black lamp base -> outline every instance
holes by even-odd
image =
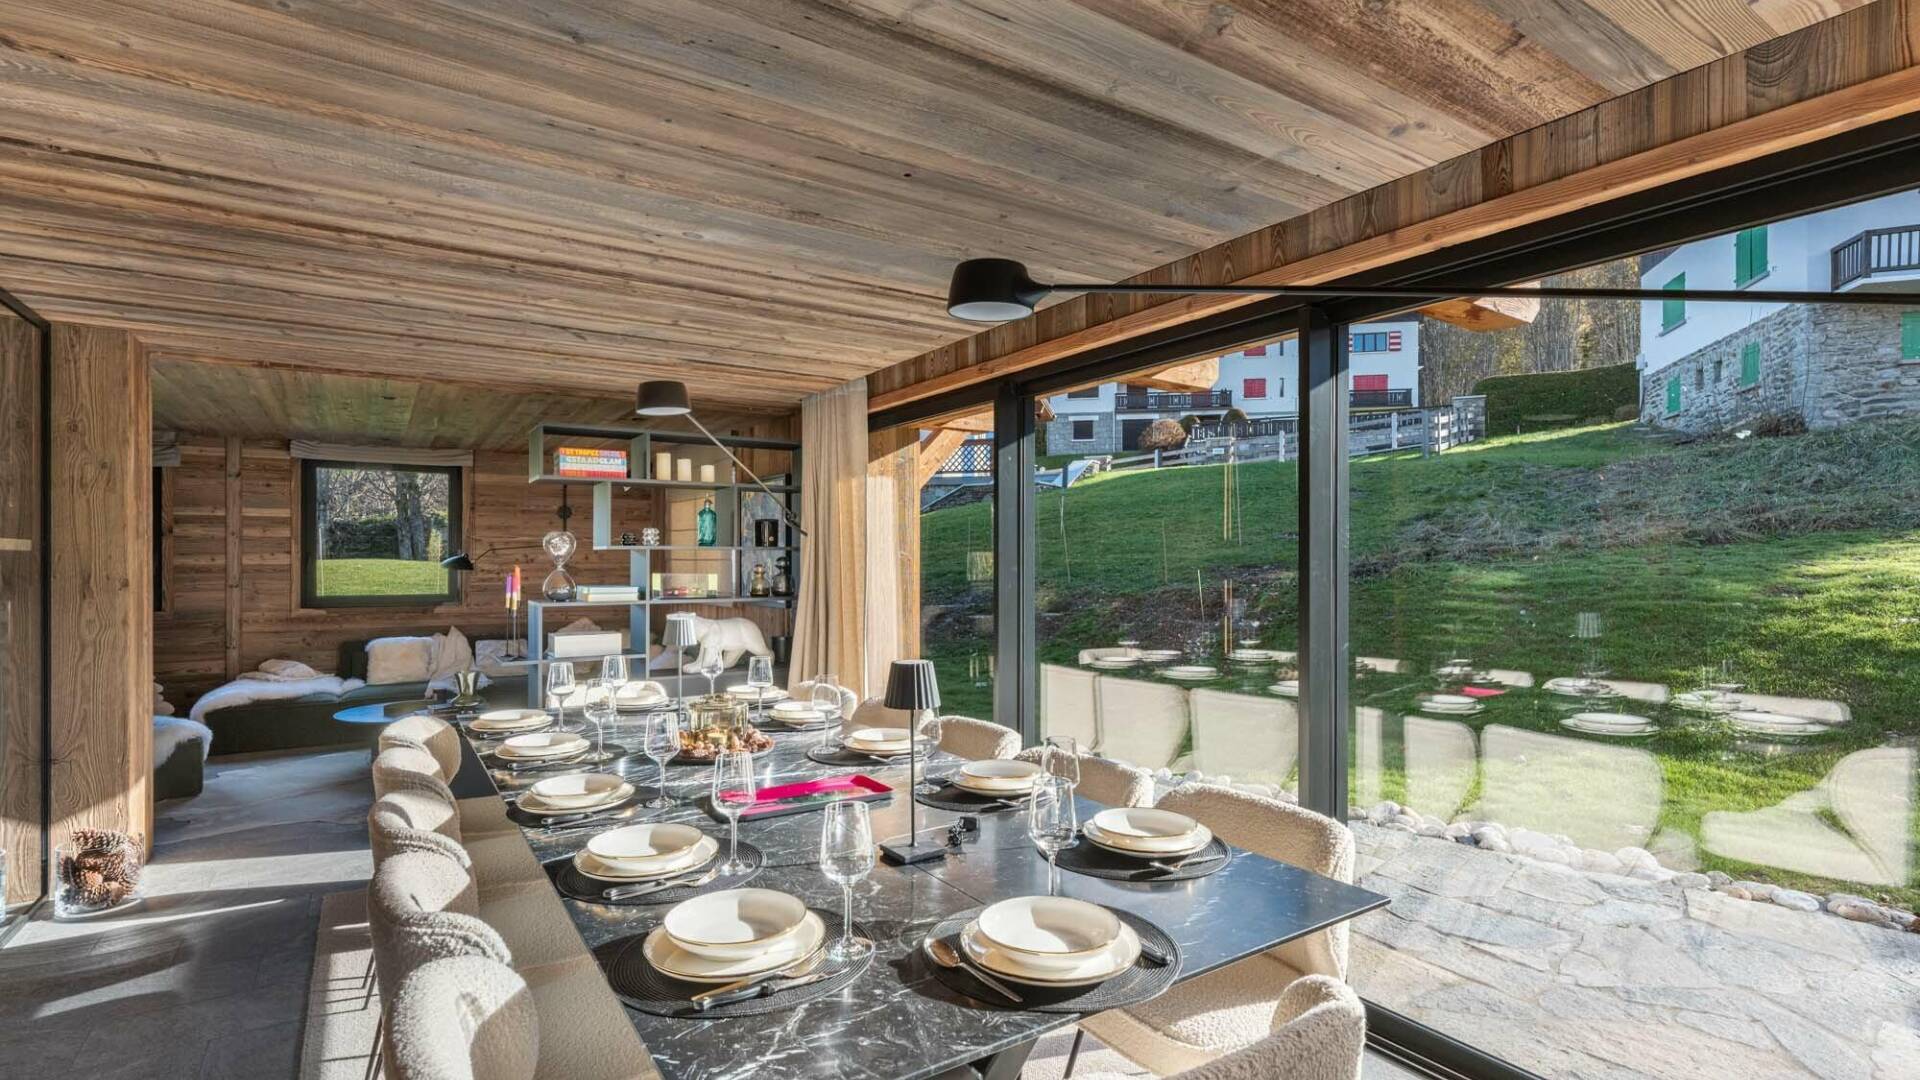
[[[916,845],[909,845],[904,837],[898,840],[882,842],[878,845],[882,854],[888,861],[897,865],[911,865],[943,858],[948,850],[945,845],[927,837],[922,837],[922,842]]]

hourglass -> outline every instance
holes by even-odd
[[[556,530],[546,533],[542,540],[542,547],[555,564],[554,568],[542,582],[542,594],[548,602],[570,602],[576,598],[576,581],[566,572],[565,565],[577,549],[577,540],[570,531]]]

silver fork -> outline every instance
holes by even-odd
[[[710,882],[719,875],[721,867],[717,864],[700,873],[633,885],[613,887],[603,891],[601,898],[608,901],[627,900],[670,889],[683,887],[692,888],[702,886]]]

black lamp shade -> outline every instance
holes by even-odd
[[[937,709],[941,703],[933,663],[928,660],[896,660],[891,664],[884,704],[889,708],[908,711]]]
[[[640,383],[637,389],[635,415],[661,417],[686,415],[691,412],[690,401],[686,385],[682,382],[673,380],[655,380]]]
[[[1023,318],[1032,313],[1036,304],[1051,291],[1051,287],[1035,282],[1023,264],[1013,260],[994,258],[964,260],[955,267],[950,284],[947,309],[953,317],[974,322],[1000,322]]]
[[[443,568],[454,571],[470,571],[474,569],[474,563],[467,551],[458,551],[443,558],[439,563]]]

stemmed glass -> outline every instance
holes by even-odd
[[[673,806],[675,801],[668,795],[667,762],[680,751],[680,715],[677,709],[659,709],[647,714],[643,720],[643,750],[646,756],[656,764],[659,775],[659,794],[643,804],[649,808],[658,809]]]
[[[606,726],[614,721],[617,715],[614,699],[615,689],[611,682],[603,678],[593,683],[586,691],[583,713],[586,719],[595,726],[595,747],[592,753],[580,759],[582,763],[600,763],[610,760],[614,755],[605,750],[604,733]]]
[[[1037,779],[1029,797],[1028,828],[1033,842],[1047,857],[1049,868],[1049,896],[1057,895],[1057,854],[1072,841],[1078,830],[1077,814],[1072,785],[1060,776],[1044,775]]]
[[[764,696],[767,689],[773,686],[772,656],[755,655],[750,657],[747,672],[746,685],[756,691],[756,719],[764,723]]]
[[[820,865],[824,876],[841,887],[843,894],[843,929],[840,937],[826,948],[826,958],[837,963],[857,961],[872,953],[874,946],[870,939],[853,937],[853,886],[868,876],[875,864],[876,851],[871,831],[869,808],[863,801],[840,801],[825,806],[820,847]]]
[[[831,734],[839,725],[835,722],[841,719],[840,715],[842,703],[836,675],[831,674],[816,675],[810,695],[810,703],[815,710],[821,714],[821,747],[830,748],[832,744]]]
[[[943,730],[942,720],[937,711],[932,709],[919,710],[912,722],[917,739],[910,740],[909,759],[924,754],[929,754],[938,746]],[[913,789],[917,794],[932,795],[940,791],[942,785],[926,775],[924,758],[920,766],[920,780]],[[926,744],[927,749],[922,752],[920,744]]]
[[[1045,738],[1041,758],[1042,774],[1064,780],[1068,786],[1069,796],[1076,790],[1081,778],[1081,756],[1077,741],[1074,737],[1065,735],[1052,735]],[[1074,847],[1080,842],[1077,832],[1067,839],[1063,847]]]
[[[575,669],[570,661],[549,663],[546,669],[545,687],[550,710],[553,714],[555,729],[564,729],[565,706],[576,687]]]
[[[600,681],[608,688],[609,698],[617,709],[618,701],[618,692],[630,683],[630,670],[628,657],[618,654],[613,654],[602,658],[600,666]]]
[[[698,658],[696,671],[707,678],[709,683],[708,697],[715,693],[714,683],[716,678],[725,671],[725,661],[719,650],[716,648],[709,651],[703,651]]]
[[[756,800],[757,785],[753,756],[750,751],[723,751],[716,758],[713,769],[711,798],[713,805],[729,820],[731,845],[730,856],[718,869],[722,876],[736,876],[746,873],[750,868],[739,857],[739,819],[742,812]]]

